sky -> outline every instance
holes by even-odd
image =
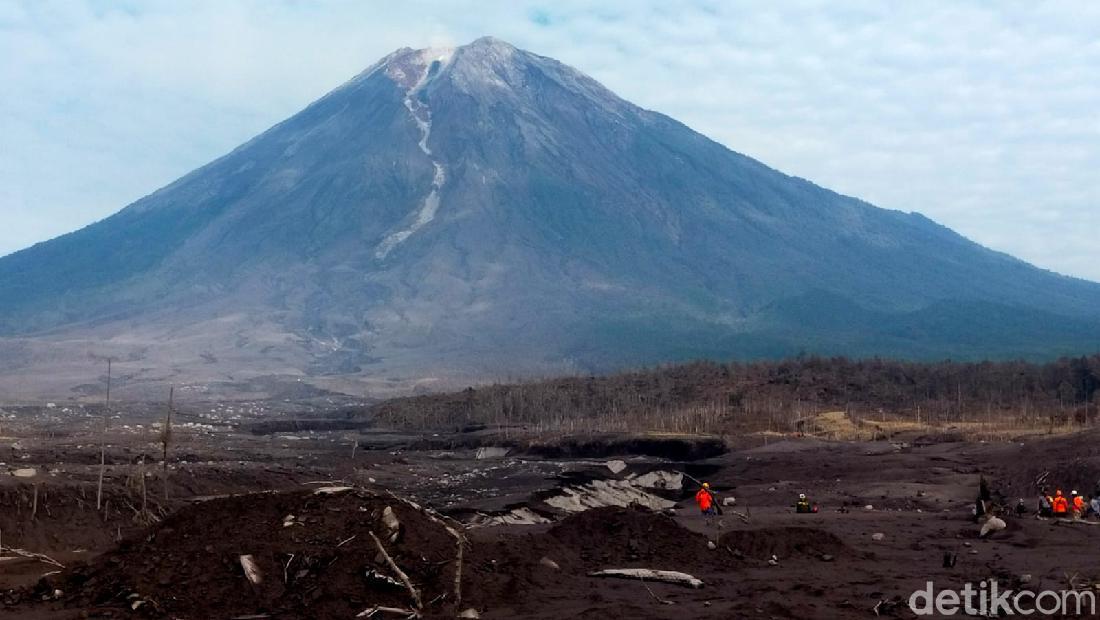
[[[727,146],[781,170],[882,207],[923,213],[982,244],[1058,272],[1100,282],[1100,2],[805,0],[770,2],[640,0],[627,2],[529,1],[203,0],[0,0],[0,256],[100,220],[288,117],[396,48],[461,45],[486,34],[575,66],[638,105],[670,115]]]

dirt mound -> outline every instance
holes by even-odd
[[[382,539],[388,553],[420,591],[426,613],[452,616],[455,540],[438,521],[394,498],[350,490],[336,493],[303,492],[238,496],[208,501],[181,510],[140,538],[124,540],[117,549],[41,582],[34,591],[24,591],[22,599],[38,600],[58,589],[64,593],[52,606],[71,609],[123,610],[145,616],[228,617],[268,614],[273,618],[310,618],[351,617],[371,606],[409,607],[411,598],[379,552],[371,536],[372,531]],[[250,583],[242,569],[241,555],[251,555],[263,578],[257,586]],[[382,514],[388,506],[401,522],[399,538],[391,542]]]
[[[728,571],[734,563],[730,554],[708,549],[706,537],[681,527],[671,517],[636,507],[603,507],[572,515],[552,526],[532,526],[528,533],[501,536],[497,533],[480,531],[471,535],[485,537],[474,542],[470,566],[470,583],[477,583],[476,588],[469,587],[469,601],[484,609],[529,608],[543,596],[552,597],[551,593],[588,593],[595,585],[588,572],[610,568],[654,568],[704,574],[715,571]]]
[[[658,561],[675,565],[696,564],[699,556],[708,552],[705,537],[685,529],[668,516],[636,507],[622,508],[608,507],[589,510],[567,518],[550,529],[546,535],[561,547],[577,551],[586,565],[593,561],[599,564],[623,564],[633,562]]]
[[[720,538],[719,545],[726,547],[751,559],[767,559],[774,555],[781,559],[803,555],[818,558],[825,555],[836,557],[850,556],[855,554],[840,538],[829,532],[818,528],[796,527],[775,527],[767,528],[730,531]]]
[[[1003,494],[1008,502],[1013,502],[1015,498],[1024,498],[1033,510],[1041,488],[1045,487],[1051,492],[1059,488],[1068,494],[1074,488],[1088,496],[1092,496],[1096,487],[1100,485],[1100,431],[1090,430],[1063,436],[1056,436],[1035,440],[1021,444],[1013,451],[990,455],[988,462],[982,464],[982,470],[989,478],[994,491]]]

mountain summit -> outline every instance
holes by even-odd
[[[234,384],[274,376],[357,392],[419,380],[460,381],[568,371],[589,371],[697,357],[738,358],[813,353],[915,357],[1045,357],[1100,348],[1100,285],[1054,274],[974,243],[918,214],[885,210],[788,176],[722,146],[663,115],[636,107],[571,67],[488,37],[454,49],[398,50],[303,110],[231,152],[91,226],[0,259],[0,388],[23,392],[49,375],[51,391],[87,380],[89,355],[120,358],[129,387],[177,382]]]

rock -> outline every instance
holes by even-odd
[[[768,564],[771,566],[776,566],[779,564],[778,559],[775,555],[772,555],[770,559],[768,560]]]
[[[983,538],[990,534],[997,531],[1004,530],[1007,526],[1004,520],[994,516],[989,518],[982,526],[979,535]]]
[[[827,554],[823,554],[820,558],[822,561],[827,562],[831,562],[835,559],[833,555]]]
[[[555,562],[549,558],[544,556],[539,561],[540,565],[553,570],[560,570],[560,566]]]
[[[1033,577],[1029,574],[1024,574],[1020,576],[1019,580],[1021,584],[1027,584],[1031,582]]]
[[[677,491],[682,490],[684,476],[681,472],[659,471],[655,471],[631,478],[631,482],[637,486],[648,488]]]
[[[472,608],[468,608],[459,614],[458,618],[463,619],[476,619],[480,618],[480,614],[476,609]]]
[[[35,477],[37,474],[37,470],[34,468],[22,468],[13,470],[12,475],[16,477],[25,478]]]
[[[399,538],[401,525],[396,515],[390,506],[386,506],[383,511],[381,517],[382,522],[387,530],[387,537],[390,542],[394,542]]]
[[[506,447],[495,447],[488,446],[484,447],[478,448],[475,458],[478,460],[493,459],[504,458],[510,451],[510,449]]]
[[[884,533],[878,532],[873,534],[872,533],[871,539],[877,542],[879,542],[884,541],[886,537]]]
[[[868,504],[864,506],[864,510],[870,511],[874,510],[874,508],[872,504]]]
[[[611,460],[606,463],[606,467],[614,474],[618,474],[626,469],[627,465],[624,461],[620,460]]]
[[[736,499],[733,497],[724,497],[722,501],[722,505],[725,506],[734,506],[736,503]]]
[[[707,548],[711,550],[715,550],[717,548],[716,544],[712,541],[707,540]]]

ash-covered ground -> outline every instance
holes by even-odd
[[[186,406],[176,417],[165,465],[160,431],[164,407],[127,405],[108,420],[103,494],[96,510],[103,410],[73,406],[3,408],[0,435],[0,589],[0,616],[18,618],[351,618],[379,607],[416,610],[424,617],[452,617],[472,609],[482,618],[809,618],[913,617],[906,600],[930,580],[938,590],[994,578],[1005,588],[1091,590],[1100,579],[1097,525],[1004,515],[1007,528],[982,539],[971,514],[981,475],[989,481],[996,501],[1011,508],[1021,496],[1033,512],[1039,483],[1091,493],[1100,473],[1100,434],[1092,432],[998,443],[954,442],[900,433],[874,442],[833,442],[810,437],[700,437],[560,438],[526,450],[513,429],[479,429],[459,434],[395,432],[282,403]],[[687,572],[705,583],[699,590],[651,581],[592,577],[595,570],[642,568]],[[691,500],[701,480],[711,482],[725,514],[704,518]],[[418,603],[371,538],[374,533],[420,597]],[[796,514],[792,505],[801,492],[820,508],[816,514]],[[250,555],[264,579],[252,584],[239,559]],[[383,515],[387,507],[401,524],[393,538]],[[43,554],[61,566],[25,556],[27,552]],[[380,610],[373,617],[399,617]]]

